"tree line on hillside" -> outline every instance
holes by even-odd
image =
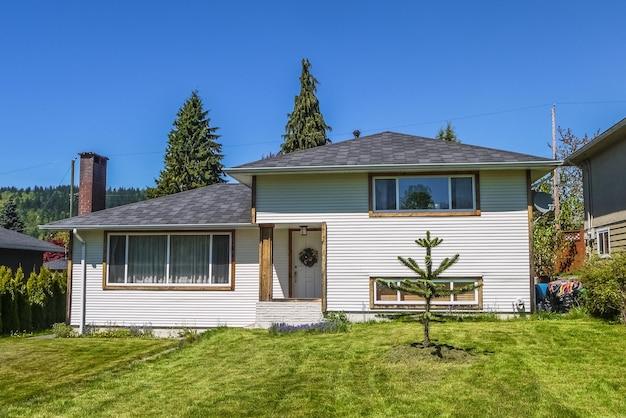
[[[40,238],[47,238],[47,232],[38,229],[38,225],[69,217],[69,185],[60,186],[19,188],[13,187],[0,187],[0,226]],[[106,198],[106,207],[113,207],[146,199],[146,190],[139,188],[123,188],[108,188]],[[75,200],[74,210],[76,215],[77,204]]]

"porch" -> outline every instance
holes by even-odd
[[[260,224],[259,265],[260,274],[259,291],[259,301],[256,309],[257,325],[266,327],[274,323],[282,322],[296,325],[321,321],[326,304],[326,223],[308,224],[286,224]]]

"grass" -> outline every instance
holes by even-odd
[[[407,346],[419,337],[417,324],[403,322],[354,325],[348,334],[320,334],[298,333],[274,336],[262,330],[219,329],[207,333],[197,342],[152,361],[111,372],[139,351],[155,349],[154,340],[130,339],[111,340],[79,339],[26,342],[19,340],[0,340],[0,404],[7,415],[130,416],[148,415],[223,416],[507,416],[626,416],[626,327],[583,319],[477,322],[451,322],[434,324],[433,336],[439,340],[472,350],[476,354],[453,361],[443,361]],[[18,369],[6,366],[6,359],[16,359],[24,364]],[[8,381],[8,387],[21,386],[20,395],[4,393]],[[40,396],[25,403],[37,391]],[[6,357],[6,349],[17,354]],[[61,375],[54,372],[59,368],[65,371]],[[42,377],[56,381],[41,382]]]
[[[136,360],[158,353],[176,345],[174,341],[130,338],[122,339],[83,338],[79,339],[44,339],[17,337],[0,337],[0,412],[11,410],[16,404],[26,408],[33,403],[33,399],[57,391],[64,393],[73,390],[73,386],[95,378],[110,370],[120,369]]]

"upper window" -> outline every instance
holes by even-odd
[[[374,177],[374,210],[379,211],[445,211],[474,210],[476,206],[475,187],[475,177],[471,175],[456,175],[452,176]]]
[[[597,244],[598,254],[601,256],[606,256],[610,255],[610,231],[607,227],[607,229],[602,229],[597,231]]]
[[[231,235],[222,233],[218,234],[175,234],[110,234],[108,238],[108,257],[107,284],[148,285],[201,285],[205,286],[218,285],[229,285],[231,281]]]

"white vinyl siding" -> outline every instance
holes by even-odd
[[[483,277],[483,309],[487,311],[510,312],[519,298],[530,308],[530,280],[526,172],[520,171],[480,171],[480,216],[422,217],[368,217],[368,174],[280,175],[258,176],[257,181],[257,222],[302,224],[327,222],[327,309],[360,312],[369,310],[369,277],[383,276],[400,277],[409,273],[397,260],[397,255],[410,256],[422,263],[424,252],[413,242],[428,230],[445,241],[433,251],[435,265],[444,257],[459,253],[460,261],[445,273],[451,277]]]
[[[80,231],[87,243],[86,325],[117,326],[192,327],[206,328],[224,325],[235,326],[248,326],[254,324],[256,305],[259,295],[259,269],[258,265],[259,237],[258,229],[240,229],[235,232],[235,287],[234,291],[200,290],[103,290],[103,273],[104,233],[100,231]],[[81,262],[81,243],[74,239],[73,247],[72,290],[71,321],[72,325],[78,325],[80,320]]]

